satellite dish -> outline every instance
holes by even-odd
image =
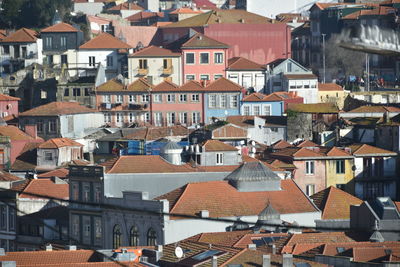
[[[182,248],[178,246],[178,247],[175,248],[175,256],[180,259],[181,258],[183,257],[183,252]]]

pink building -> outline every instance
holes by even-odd
[[[3,117],[12,116],[18,116],[18,101],[21,99],[19,98],[6,95],[0,94],[0,117],[5,118]]]
[[[227,57],[227,51],[229,46],[223,43],[191,30],[190,33],[167,46],[173,50],[179,50],[182,52],[183,76],[183,80],[186,82],[190,80],[216,80],[222,77],[225,77],[225,71],[228,62]]]
[[[178,124],[189,126],[198,124],[204,122],[203,107],[203,91],[204,89],[200,83],[195,81],[189,81],[180,87],[168,81],[164,81],[153,88],[152,93],[152,102],[151,106],[152,112],[153,125],[158,126],[170,126]]]

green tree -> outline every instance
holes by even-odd
[[[25,26],[36,27],[40,27],[38,28],[45,27],[51,25],[54,16],[57,9],[62,20],[70,11],[73,3],[69,0],[35,0],[33,1],[27,1],[23,6],[21,11],[23,20],[22,24]]]
[[[21,22],[21,9],[26,0],[3,0],[1,7],[0,16],[0,24],[4,27],[9,28],[13,28],[19,26]]]

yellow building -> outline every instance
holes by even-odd
[[[354,173],[353,169],[354,163],[354,158],[351,154],[344,150],[334,147],[326,154],[326,187],[334,186],[343,190],[351,194],[354,194]]]
[[[318,86],[318,101],[321,103],[335,103],[338,108],[341,109],[343,108],[345,99],[349,93],[349,92],[343,89],[340,85],[333,83],[324,83],[326,84],[319,83]]]

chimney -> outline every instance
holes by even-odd
[[[36,139],[38,138],[37,133],[37,129],[36,125],[25,125],[25,133],[32,137],[32,138]]]
[[[276,245],[274,244],[269,245],[271,246],[271,253],[274,255],[276,255]]]
[[[16,261],[2,261],[1,263],[0,261],[0,266],[3,267],[16,267],[17,265],[16,266]]]
[[[252,244],[248,244],[248,249],[251,250],[256,250],[256,244],[250,243]]]
[[[217,256],[213,256],[212,259],[212,267],[218,267],[218,265]]]
[[[5,253],[5,249],[4,248],[0,248],[0,256],[5,256],[6,254]]]
[[[45,250],[48,251],[52,251],[52,246],[53,245],[49,244],[47,246],[46,244]]]
[[[239,21],[241,23],[245,23],[245,21],[242,17]]]
[[[271,255],[263,255],[262,258],[262,267],[271,267]]]
[[[291,254],[283,254],[283,256],[282,267],[293,267],[293,255]]]
[[[207,210],[201,210],[200,213],[200,217],[203,218],[208,218],[209,216],[209,211]]]
[[[72,251],[76,251],[77,249],[76,245],[67,245],[66,248],[66,250]]]

